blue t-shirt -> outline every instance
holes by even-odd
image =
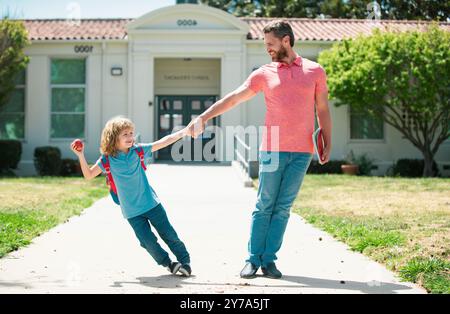
[[[130,148],[128,153],[120,152],[115,156],[109,156],[110,170],[116,186],[123,215],[126,220],[140,215],[157,206],[160,202],[155,192],[148,182],[144,169],[142,168],[139,156],[135,150],[139,147],[135,145]],[[152,148],[151,144],[138,144],[143,148],[145,163],[147,165],[152,155]],[[95,163],[106,173],[101,161],[101,156]]]

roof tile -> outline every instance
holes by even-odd
[[[424,30],[431,23],[422,21],[373,20],[355,19],[317,19],[295,18],[285,18],[292,26],[296,40],[331,41],[336,41],[357,36],[359,34],[370,34],[372,29],[377,27],[383,30],[403,31],[417,29]],[[49,19],[47,20],[23,20],[28,31],[30,40],[34,41],[47,40],[122,40],[127,38],[127,34],[126,25],[134,19],[83,19],[77,24],[69,20],[59,19]],[[249,25],[249,32],[246,38],[256,40],[263,39],[263,28],[267,23],[276,18],[240,18]],[[450,32],[450,23],[443,22],[439,25]]]

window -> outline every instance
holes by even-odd
[[[366,112],[362,111],[355,111],[354,109],[350,109],[350,139],[355,140],[380,140],[384,139],[384,124],[382,119],[375,118],[371,116]]]
[[[25,70],[20,72],[16,79],[16,86],[7,104],[6,104],[0,108],[0,139],[12,139],[19,140],[24,139],[25,127]]]
[[[52,139],[67,138],[84,138],[85,126],[85,96],[86,68],[85,59],[53,59],[51,62],[51,125],[50,136]]]

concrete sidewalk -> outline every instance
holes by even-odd
[[[239,273],[245,262],[251,215],[256,199],[256,191],[251,188],[244,188],[233,168],[224,166],[187,166],[156,164],[149,167],[148,173],[150,181],[167,210],[169,218],[190,252],[194,277],[186,278],[171,275],[163,268],[157,265],[139,244],[131,228],[121,215],[120,210],[109,197],[98,201],[81,215],[35,239],[31,245],[0,260],[0,293],[426,293],[423,289],[408,283],[402,283],[390,272],[380,265],[359,254],[349,251],[346,246],[308,224],[294,213],[291,217],[277,264],[284,276],[280,281],[260,277],[250,280],[240,279]]]

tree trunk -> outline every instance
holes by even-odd
[[[422,152],[424,157],[424,162],[423,177],[431,177],[435,176],[435,174],[433,170],[434,157],[432,153],[428,150]]]

